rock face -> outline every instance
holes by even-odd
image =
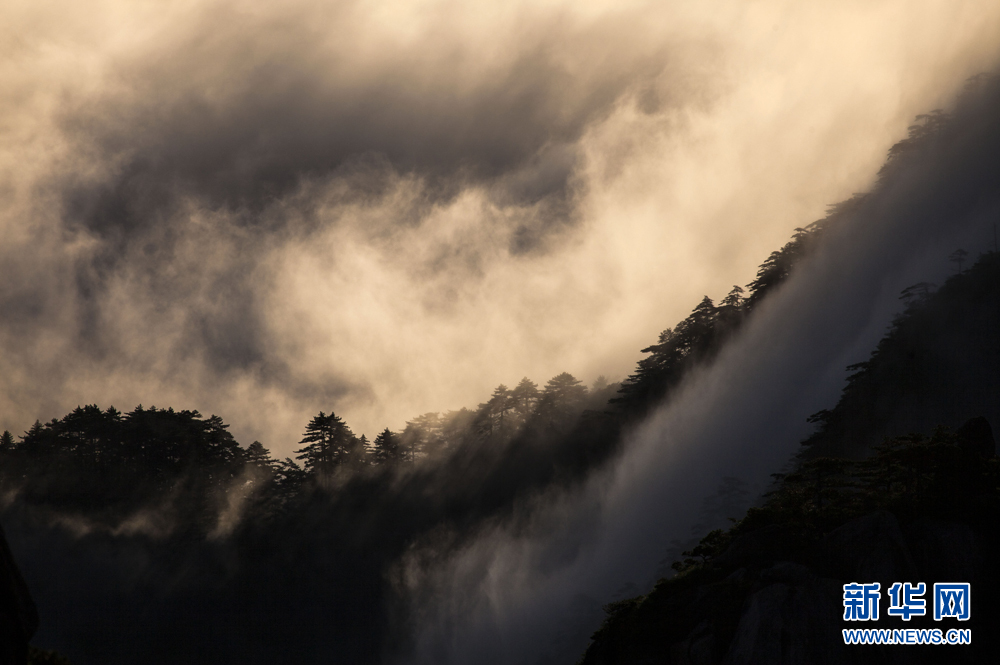
[[[38,626],[38,615],[23,578],[13,558],[1,527],[0,529],[0,665],[24,665],[27,661],[28,643]]]
[[[893,582],[925,582],[930,589],[934,582],[969,581],[980,599],[1000,595],[1000,581],[991,564],[1000,554],[1000,541],[991,522],[977,524],[913,516],[901,520],[884,509],[850,520],[825,534],[795,533],[792,528],[770,526],[737,537],[725,552],[693,573],[659,585],[648,596],[621,604],[598,633],[582,661],[583,665],[629,665],[647,663],[690,665],[827,665],[881,663],[1000,662],[1000,638],[991,627],[1000,619],[1000,610],[985,602],[973,605],[975,617],[962,625],[935,623],[930,616],[912,618],[908,623],[885,614],[889,606],[888,589]],[[975,634],[972,647],[847,646],[843,643],[842,628],[959,628],[970,628]],[[843,621],[843,584],[853,582],[882,583],[881,615],[877,624],[856,624]],[[783,552],[794,560],[778,558]]]
[[[1000,603],[1000,572],[995,563],[1000,557],[1000,466],[990,424],[977,417],[965,423],[954,435],[939,430],[929,439],[916,434],[891,440],[862,462],[829,458],[806,459],[795,472],[784,476],[763,507],[752,509],[730,532],[711,532],[676,565],[677,577],[660,581],[648,595],[608,605],[605,623],[595,634],[581,665],[633,665],[655,663],[686,665],[791,664],[1000,663]],[[888,629],[895,640],[894,630],[970,630],[971,644],[940,646],[925,644],[844,644],[844,629]],[[934,583],[969,583],[975,599],[969,620],[950,617],[933,618]],[[869,623],[845,620],[844,584],[879,584],[879,616]],[[889,590],[896,583],[925,584],[926,614],[903,618],[891,608]]]
[[[745,663],[799,663],[828,664],[846,662],[843,658],[843,644],[838,643],[838,634],[823,629],[839,622],[840,588],[836,581],[819,578],[801,566],[803,572],[791,580],[769,584],[751,595],[748,599],[729,650],[724,661],[725,665],[741,665]],[[779,563],[774,568],[796,565]]]
[[[851,521],[829,533],[824,540],[826,564],[837,577],[850,582],[861,581],[882,583],[884,590],[894,581],[916,579],[916,568],[897,519],[891,513],[882,510]]]

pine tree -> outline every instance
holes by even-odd
[[[407,456],[411,462],[436,452],[442,448],[444,443],[441,431],[441,419],[438,412],[430,412],[421,415],[406,423],[406,427],[401,436],[401,444]]]
[[[270,454],[267,448],[262,445],[258,440],[251,443],[243,454],[244,461],[248,465],[260,468],[271,468],[275,463]]]
[[[722,334],[728,333],[736,329],[741,323],[748,311],[747,306],[747,298],[743,296],[744,290],[736,284],[730,292],[720,303],[716,311],[717,326]]]
[[[497,437],[502,437],[509,432],[511,428],[510,415],[515,406],[511,391],[501,383],[494,391],[490,399],[484,404],[480,404],[477,413],[476,426],[479,436],[486,439]]]
[[[30,429],[20,437],[21,441],[19,448],[30,456],[40,456],[49,452],[52,447],[51,445],[47,445],[52,438],[51,431],[47,426],[43,426],[39,420],[36,420]]]
[[[241,449],[230,432],[228,432],[228,427],[219,416],[213,415],[201,422],[201,449],[197,454],[207,462],[218,464],[231,464],[237,461],[241,454]]]
[[[526,421],[536,408],[539,397],[539,392],[536,384],[525,376],[511,392],[510,396],[514,413],[520,423]]]
[[[450,448],[475,440],[475,430],[478,414],[464,407],[456,411],[449,411],[441,416],[440,421],[439,435],[441,439],[441,449]]]
[[[314,417],[307,426],[305,435],[299,444],[307,444],[296,452],[296,459],[302,460],[307,473],[320,476],[329,476],[342,466],[363,462],[365,455],[360,443],[343,420],[331,412],[328,416],[321,411],[318,416]]]
[[[400,443],[399,437],[386,427],[374,440],[372,457],[375,464],[394,464],[404,458],[404,451]]]
[[[610,401],[640,412],[663,397],[681,378],[692,365],[707,357],[717,348],[719,316],[720,308],[716,308],[711,299],[706,296],[685,320],[672,329],[668,328],[660,335],[658,343],[641,350],[651,355],[639,361],[636,372],[627,378],[619,391],[623,396]]]
[[[559,424],[578,414],[582,407],[587,394],[587,388],[577,379],[569,373],[564,372],[549,380],[539,398],[537,412],[548,424]]]
[[[958,274],[962,274],[963,265],[968,256],[968,252],[965,250],[960,248],[955,250],[949,257],[949,261],[956,264]]]
[[[861,199],[856,197],[832,207],[826,219],[809,225],[804,228],[796,228],[791,240],[779,250],[774,251],[759,268],[755,279],[748,286],[750,295],[747,299],[747,304],[751,309],[772,290],[787,279],[792,270],[813,246],[825,223],[832,218],[851,213]]]

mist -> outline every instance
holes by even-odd
[[[606,3],[293,2],[289,3],[8,3],[0,12],[0,141],[0,314],[0,428],[17,432],[91,402],[150,415],[150,423],[218,413],[243,445],[260,439],[275,457],[252,468],[216,421],[227,463],[121,476],[117,508],[46,495],[64,479],[92,501],[110,487],[87,458],[61,469],[12,445],[8,456],[38,475],[34,487],[14,464],[2,502],[12,541],[42,609],[41,643],[98,660],[143,649],[164,660],[186,652],[265,660],[278,653],[366,662],[576,662],[609,601],[645,592],[690,540],[740,514],[811,433],[805,417],[836,402],[848,364],[864,361],[900,308],[899,291],[917,281],[943,282],[952,250],[995,250],[998,102],[966,95],[947,134],[919,155],[876,174],[917,114],[954,107],[967,79],[1000,63],[1000,7],[991,2],[722,2]],[[589,385],[600,374],[615,381],[633,371],[640,350],[702,299],[751,281],[760,262],[797,228],[825,216],[828,205],[870,190],[823,232],[819,246],[784,285],[766,297],[711,363],[695,370],[647,420],[583,438],[590,421],[483,436],[471,411],[459,413],[467,432],[407,463],[362,465],[331,480],[282,464],[317,411],[335,412],[358,434],[401,429],[416,416],[486,402],[495,386],[571,373]],[[615,388],[591,392],[582,408],[601,408]],[[720,507],[719,489],[737,483],[741,499]]]
[[[484,529],[479,538],[442,565],[426,569],[411,563],[410,585],[424,612],[418,662],[575,662],[600,618],[599,605],[647,591],[681,545],[739,516],[768,485],[770,474],[787,466],[812,428],[805,417],[835,403],[846,378],[845,366],[865,360],[901,308],[898,293],[917,281],[941,282],[956,270],[947,260],[953,249],[964,248],[972,254],[995,251],[995,225],[1000,213],[1000,193],[996,182],[1000,100],[993,89],[985,97],[967,93],[949,130],[917,156],[890,162],[876,187],[830,224],[817,250],[755,313],[739,336],[724,348],[714,363],[689,376],[681,390],[627,437],[624,456],[576,491],[555,493],[537,502],[529,518]],[[726,479],[737,478],[749,491],[738,513],[706,517],[706,505]]]
[[[967,76],[994,63],[1000,10],[992,3],[845,3],[823,8],[792,3],[561,4],[337,3],[142,5],[106,2],[91,5],[10,3],[4,9],[2,202],[0,213],[3,261],[0,426],[18,432],[83,403],[173,406],[223,415],[241,442],[259,439],[280,455],[289,454],[311,414],[333,409],[359,433],[397,427],[418,414],[475,404],[499,383],[569,371],[589,382],[598,375],[624,377],[644,344],[705,294],[717,297],[751,277],[755,265],[795,227],[822,215],[825,205],[866,188],[886,151],[916,114],[946,103]]]

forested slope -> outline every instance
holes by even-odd
[[[870,197],[859,194],[802,229],[764,262],[745,291],[737,286],[717,304],[707,297],[646,349],[634,373],[618,385],[600,381],[590,388],[565,372],[540,387],[526,378],[512,388],[502,385],[475,408],[417,415],[401,432],[385,429],[369,441],[333,412],[321,412],[304,426],[296,459],[275,460],[259,441],[245,446],[232,438],[223,419],[189,410],[137,407],[129,412],[92,404],[0,440],[0,516],[40,611],[38,645],[57,648],[78,663],[277,662],[376,663],[407,652],[414,609],[405,593],[400,562],[448,556],[490,524],[527,519],[538,497],[578,485],[617,456],[632,430],[697,368],[710,362],[835,227]],[[797,470],[781,479],[764,508],[747,515],[731,533],[715,532],[677,568],[683,573],[648,596],[615,604],[585,659],[595,663],[661,661],[718,662],[743,640],[744,603],[775,583],[796,599],[850,569],[827,546],[848,523],[877,539],[904,540],[911,561],[939,545],[941,529],[954,531],[990,556],[996,550],[984,525],[995,523],[995,463],[969,450],[986,443],[940,433],[929,439],[897,439],[872,462],[830,461],[831,454],[858,459],[888,436],[942,424],[955,427],[971,416],[1000,417],[994,400],[998,341],[997,256],[992,252],[969,269],[959,261],[956,275],[938,290],[918,285],[907,292],[907,307],[871,360],[857,366],[839,405],[813,417],[820,429],[807,443]],[[947,140],[955,125],[943,114],[924,117],[892,152],[878,186],[890,184],[895,170],[926,146]],[[928,496],[948,497],[934,526],[922,527]],[[943,560],[930,553],[923,571],[930,575]],[[771,620],[787,610],[758,604]],[[918,485],[906,485],[899,473],[920,476]],[[976,561],[967,560],[969,575],[981,575]]]
[[[990,599],[1000,594],[1000,578],[993,563],[1000,554],[1000,469],[992,427],[1000,423],[1000,261],[995,243],[974,255],[962,248],[940,247],[940,262],[951,261],[953,273],[940,285],[916,282],[900,294],[900,311],[868,359],[849,366],[847,383],[838,402],[808,418],[817,428],[755,508],[734,517],[733,527],[712,531],[673,564],[674,574],[661,580],[649,594],[607,605],[607,618],[581,661],[587,665],[651,663],[877,663],[996,662],[1000,657],[1000,642],[992,628],[1000,617]],[[967,119],[986,108],[996,108],[1000,85],[995,75],[974,78],[955,113],[936,112],[919,118],[908,139],[894,146],[871,194],[853,198],[842,210],[868,205],[867,220],[878,222],[879,195],[915,190],[914,181],[943,190],[939,196],[925,197],[942,224],[958,217],[995,232],[997,183],[995,179],[1000,129],[995,120],[975,127]],[[896,582],[924,583],[969,581],[979,601],[967,623],[944,625],[925,615],[904,624],[899,617],[887,617],[865,628],[971,628],[973,644],[959,647],[845,646],[841,630],[858,626],[844,622],[843,584],[880,582],[886,607],[886,591]],[[976,161],[958,159],[965,149]]]
[[[260,442],[241,447],[219,416],[203,417],[198,411],[139,406],[129,412],[87,404],[47,423],[37,422],[18,438],[6,431],[0,439],[0,486],[4,500],[4,519],[43,617],[38,642],[71,655],[76,663],[177,662],[198,653],[201,660],[260,662],[379,662],[385,654],[406,649],[410,609],[395,583],[396,563],[403,554],[432,543],[435,556],[458,547],[489,520],[519,520],[534,496],[575,485],[618,453],[624,433],[673,390],[689,371],[710,360],[809,249],[828,220],[797,231],[790,242],[767,258],[747,292],[737,286],[717,306],[706,296],[685,320],[664,331],[623,384],[599,381],[589,389],[568,373],[557,375],[540,388],[527,378],[511,389],[501,385],[477,409],[421,414],[398,433],[385,429],[370,441],[333,413],[322,412],[305,425],[297,459],[275,460]]]
[[[993,327],[990,337],[972,324],[1000,310],[1000,255],[990,252],[968,271],[950,278],[937,293],[911,301],[868,361],[853,376],[837,406],[813,419],[822,424],[791,472],[775,475],[775,484],[760,507],[753,508],[730,529],[711,532],[675,566],[676,576],[661,581],[650,594],[606,606],[608,617],[582,662],[587,665],[637,663],[879,663],[906,655],[902,662],[941,663],[941,647],[928,646],[898,654],[898,647],[846,647],[839,630],[856,626],[842,622],[842,585],[853,582],[879,582],[884,591],[895,582],[971,582],[978,598],[993,598],[1000,592],[1000,578],[991,562],[1000,556],[1000,465],[989,420],[976,416],[954,427],[954,418],[996,405],[995,376],[979,370],[968,354],[1000,348],[1000,329]],[[950,648],[948,662],[994,662],[1000,655],[1000,641],[990,628],[1000,617],[990,602],[980,602],[965,627],[975,634],[972,647]],[[876,440],[878,434],[904,423],[908,413],[916,424],[936,420],[952,426]],[[904,624],[897,617],[866,628],[948,628],[926,616]]]

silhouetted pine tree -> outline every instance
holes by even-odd
[[[296,459],[303,460],[306,473],[322,477],[332,475],[338,468],[364,462],[365,452],[360,443],[343,420],[331,412],[328,416],[321,411],[307,426],[305,435],[299,444],[307,444],[296,452]]]
[[[569,420],[580,414],[587,396],[587,388],[571,374],[564,372],[549,380],[539,397],[536,411],[536,415],[545,425],[558,426],[567,424]]]
[[[611,401],[622,405],[629,411],[641,411],[664,396],[669,389],[676,385],[689,367],[696,362],[705,358],[714,350],[718,335],[716,330],[718,311],[707,295],[685,320],[681,322],[673,329],[668,328],[659,336],[658,343],[641,350],[651,355],[639,361],[636,372],[623,382],[620,392],[622,396]]]
[[[750,294],[748,298],[748,305],[752,308],[775,287],[786,280],[793,268],[811,247],[813,241],[823,222],[816,222],[806,227],[795,229],[792,239],[779,250],[773,251],[759,268],[756,277],[748,286]]]
[[[482,439],[505,438],[513,429],[512,417],[515,404],[511,390],[501,383],[494,391],[490,399],[485,404],[480,404],[477,410],[475,420],[476,433]]]
[[[271,457],[270,453],[267,448],[262,445],[259,441],[255,441],[248,446],[243,455],[246,464],[252,466],[262,468],[271,468],[275,462]]]
[[[530,416],[534,411],[537,405],[539,397],[539,392],[536,384],[525,376],[511,392],[511,399],[514,417],[518,420],[518,425],[522,425]]]
[[[442,424],[440,415],[436,412],[427,412],[406,423],[406,427],[401,435],[401,445],[408,460],[412,462],[419,458],[435,453],[443,447]]]
[[[403,459],[405,454],[401,446],[400,441],[398,436],[386,427],[382,432],[377,435],[374,441],[372,457],[375,464],[393,464]]]

